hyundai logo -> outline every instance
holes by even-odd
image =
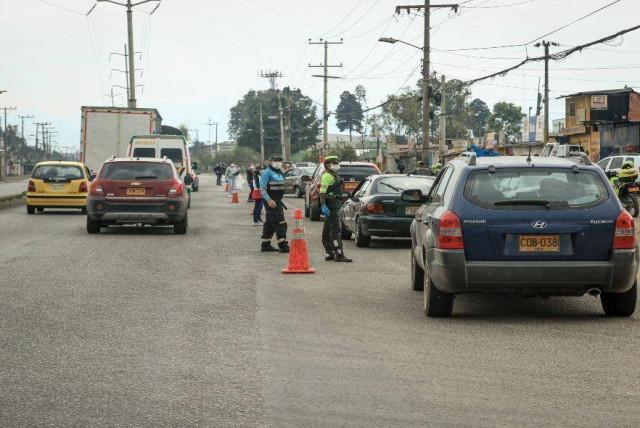
[[[531,225],[534,228],[539,229],[543,229],[547,228],[548,224],[546,222],[542,221],[534,221],[536,222],[532,222]]]

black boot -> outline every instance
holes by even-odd
[[[334,261],[335,257],[335,253],[333,252],[328,252],[326,258],[325,256],[325,261]]]
[[[266,242],[266,241],[262,243],[261,250],[263,252],[277,252],[278,250],[271,245],[271,242]]]
[[[289,253],[290,251],[290,249],[287,242],[285,240],[284,242],[278,243],[279,251],[281,253]]]
[[[337,262],[347,262],[349,263],[353,261],[352,259],[348,258],[342,253],[336,253],[335,256],[334,260]]]

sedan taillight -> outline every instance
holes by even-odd
[[[380,203],[368,203],[366,206],[366,212],[370,214],[383,214],[384,212],[384,205]]]
[[[441,217],[439,221],[438,232],[438,248],[443,249],[464,249],[464,245],[460,220],[454,212],[450,211],[446,211]]]
[[[80,184],[79,189],[79,193],[86,193],[88,190],[87,182],[86,181],[82,181]]]
[[[36,190],[35,183],[31,180],[29,180],[28,185],[28,192],[36,192]]]
[[[96,180],[94,182],[93,180],[90,190],[90,194],[93,195],[103,195],[104,193],[101,183]]]
[[[168,193],[169,196],[182,196],[184,192],[184,184],[180,181],[174,181],[174,182],[171,188]]]
[[[635,225],[633,217],[625,210],[623,210],[616,220],[615,227],[615,231],[613,245],[613,249],[634,249],[636,244]]]

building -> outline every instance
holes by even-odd
[[[640,94],[630,88],[626,87],[622,89],[582,92],[561,97],[566,99],[565,128],[559,135],[560,143],[580,144],[594,161],[612,154],[621,153],[640,152]]]

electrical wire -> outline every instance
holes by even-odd
[[[328,37],[336,37],[342,35],[346,33],[350,30],[356,25],[360,23],[364,18],[370,14],[372,10],[376,8],[382,0],[377,0],[373,3],[372,3],[371,7],[366,10],[364,14],[359,17],[356,21],[344,30],[340,32],[333,34]]]
[[[87,15],[85,14],[87,13],[72,9],[62,6],[56,4],[47,0],[39,0],[40,2],[55,8],[71,13],[79,15]]]
[[[331,29],[320,36],[321,37],[325,37],[330,34],[331,34],[345,22],[346,22],[360,6],[363,2],[365,0],[358,0],[358,1],[354,7],[336,24]]]

